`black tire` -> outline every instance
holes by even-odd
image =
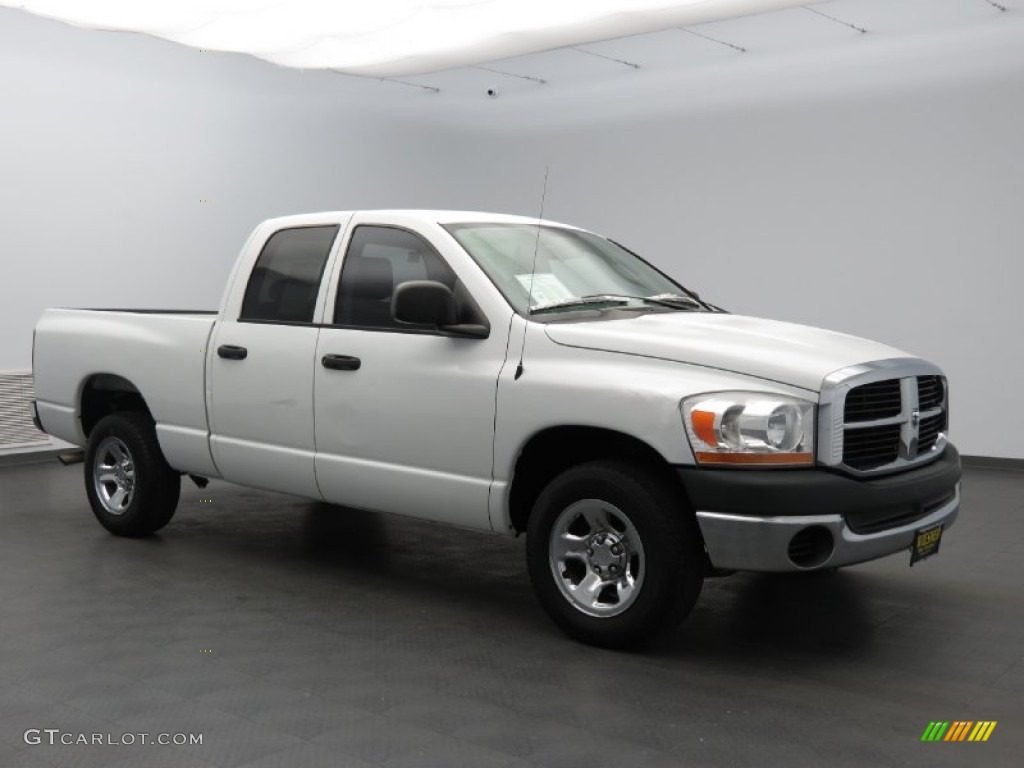
[[[147,414],[135,412],[121,412],[109,415],[100,420],[89,435],[85,458],[84,469],[87,496],[96,518],[107,530],[116,535],[130,537],[146,536],[164,527],[171,519],[176,509],[180,493],[180,474],[168,465],[159,447],[153,422]],[[106,482],[99,482],[99,476],[111,478]],[[124,493],[115,504],[117,491]],[[127,463],[118,460],[118,456],[126,456]],[[111,511],[123,504],[121,511]]]
[[[556,624],[571,637],[586,643],[614,649],[642,645],[681,622],[694,606],[703,584],[703,548],[696,521],[679,488],[663,475],[641,465],[618,461],[595,461],[576,466],[554,478],[538,497],[529,519],[526,546],[528,571],[538,600]],[[608,536],[595,539],[594,527],[581,520],[593,506],[594,499],[612,520],[610,549]],[[574,549],[583,541],[585,550],[557,559],[552,552],[553,538],[571,542]],[[599,584],[614,565],[618,573],[615,583],[588,593],[582,590],[584,578]],[[628,598],[620,598],[627,571],[631,571],[634,586]],[[587,595],[605,595],[609,595],[582,606]],[[580,568],[583,574],[575,588],[569,586]],[[612,615],[588,615],[589,610],[613,611]],[[619,559],[607,564],[618,543]],[[628,544],[633,536],[639,539],[640,548]],[[564,528],[566,521],[575,518],[575,527]],[[630,529],[615,519],[625,517]],[[600,547],[605,547],[605,559],[601,559]]]

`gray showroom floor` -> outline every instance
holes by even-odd
[[[117,539],[94,522],[81,487],[81,468],[46,464],[0,468],[0,766],[127,766],[364,767],[617,766],[1020,766],[1024,740],[1024,472],[967,470],[963,513],[936,557],[911,569],[904,555],[830,575],[773,577],[745,575],[709,582],[694,613],[680,630],[641,655],[586,648],[562,637],[536,606],[525,577],[521,542],[347,510],[215,483],[202,493],[187,483],[177,516],[160,535],[146,540]],[[201,746],[25,744],[25,730],[50,728],[68,734],[202,733]],[[920,736],[931,720],[997,720],[988,743],[921,743]]]

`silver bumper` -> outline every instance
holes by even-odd
[[[861,535],[850,530],[841,515],[759,517],[702,511],[696,514],[712,566],[720,569],[771,572],[799,571],[838,567],[872,560],[908,549],[912,546],[916,531],[941,523],[948,529],[959,514],[961,484],[957,483],[953,497],[945,504],[924,517],[909,524],[875,533]],[[810,566],[799,566],[790,559],[790,544],[795,536],[806,529],[820,526],[831,534],[832,545],[831,554]]]

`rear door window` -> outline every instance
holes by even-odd
[[[262,322],[311,323],[323,273],[332,244],[339,230],[339,225],[288,228],[278,231],[267,240],[254,266],[246,288],[239,320]]]

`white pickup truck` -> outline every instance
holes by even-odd
[[[889,346],[824,330],[726,313],[615,242],[572,226],[505,215],[438,211],[365,211],[310,214],[265,221],[249,237],[230,276],[219,313],[136,310],[49,309],[38,322],[33,345],[37,423],[45,432],[85,448],[85,486],[99,523],[119,536],[149,535],[169,522],[178,502],[181,476],[213,478],[357,508],[402,514],[500,534],[525,534],[528,572],[540,602],[556,623],[575,638],[609,647],[636,644],[682,620],[694,604],[705,576],[737,571],[809,571],[835,568],[909,550],[911,564],[934,553],[960,507],[960,456],[947,440],[948,390],[941,369]]]

